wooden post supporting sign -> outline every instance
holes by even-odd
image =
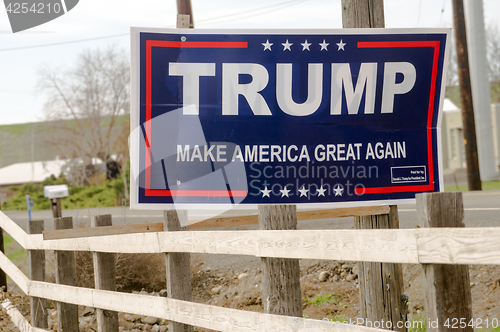
[[[406,308],[401,295],[403,291],[403,279],[402,266],[398,264],[376,263],[369,263],[359,262],[360,296],[362,316],[365,320],[373,322],[392,321],[392,330],[407,331],[404,327]],[[341,0],[343,28],[385,28],[383,0]],[[397,206],[391,206],[390,214],[386,215],[355,217],[355,227],[361,229],[399,228]],[[397,328],[398,323],[404,328]]]
[[[102,253],[94,252],[93,255],[94,269],[95,289],[116,291],[115,253]],[[99,309],[96,308],[98,329],[99,332],[119,332],[118,314],[117,312]],[[91,227],[112,226],[112,215],[101,215],[99,216],[94,216],[91,221]]]
[[[190,254],[188,253],[166,253],[167,290],[168,297],[181,300],[191,301],[192,294],[191,285]],[[164,229],[166,231],[188,231],[188,226],[181,227],[181,224],[188,224],[188,216],[186,210],[169,210],[164,213],[165,218]],[[169,321],[169,332],[192,332],[194,327],[177,322]]]
[[[190,301],[192,297],[191,275],[190,262],[190,253],[166,253],[166,262],[167,296],[176,299]],[[164,212],[164,231],[187,231],[189,227],[180,225],[188,225],[188,210],[178,210],[172,209]],[[169,321],[169,332],[194,332],[193,326],[188,325],[172,321]],[[190,28],[190,15],[177,14],[177,28]]]
[[[469,271],[468,265],[435,264],[422,264],[423,274],[423,282],[425,297],[425,306],[427,318],[427,331],[475,331],[470,323],[473,319],[472,312],[472,302]],[[426,227],[465,227],[463,222],[464,216],[462,193],[458,192],[448,192],[444,193],[424,193],[416,195],[417,203],[417,212],[419,221]]]
[[[303,309],[300,282],[300,268],[298,259],[282,258],[269,258],[261,257],[262,275],[263,303],[264,311],[266,313],[299,317],[303,317]],[[296,205],[260,205],[258,209],[259,211],[259,223],[262,230],[297,230],[297,222]]]

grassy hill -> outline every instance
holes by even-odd
[[[57,147],[49,143],[51,135],[53,135],[54,122],[38,122],[21,124],[5,125],[0,125],[0,167],[22,162],[28,162],[32,160],[32,155],[34,161],[52,160],[61,155]],[[128,122],[129,115],[117,117],[117,128]],[[66,121],[73,122],[71,119]]]

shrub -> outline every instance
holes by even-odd
[[[148,292],[157,292],[166,288],[166,277],[165,254],[120,254],[116,254],[116,273],[117,291],[128,292],[144,290]],[[75,257],[77,269],[77,285],[81,287],[94,288],[94,279],[93,256],[91,252],[76,252]]]

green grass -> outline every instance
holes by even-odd
[[[426,332],[426,321],[427,321],[425,312],[420,314],[409,314],[407,320],[407,321],[411,323],[411,327],[407,329],[407,332]]]
[[[482,182],[482,189],[483,191],[496,190],[500,190],[500,181],[492,181],[490,182]],[[445,187],[445,191],[461,191],[463,192],[468,191],[468,185],[459,185],[461,186],[451,185],[453,186],[449,186]]]
[[[31,123],[23,123],[25,124],[20,124],[4,125],[0,126],[0,131],[6,132],[12,134],[21,134],[28,133],[28,131],[32,125]]]
[[[308,296],[305,300],[304,299],[305,304],[309,304],[317,306],[321,306],[328,303],[332,303],[336,305],[341,306],[345,308],[345,305],[342,305],[339,301],[344,298],[343,297],[343,296],[339,294],[329,293],[322,293],[312,298]]]
[[[11,261],[17,266],[26,274],[28,274],[28,267],[27,263],[28,259],[28,252],[9,235],[5,231],[3,236],[4,242],[4,247],[7,258]]]
[[[407,329],[407,332],[426,332],[426,322],[427,320],[425,312],[424,313],[416,314],[409,314],[408,317],[408,322],[412,323],[410,328]],[[488,329],[475,329],[475,331],[486,332],[500,332],[500,326],[497,326],[499,327]],[[417,322],[421,322],[421,324],[414,324]],[[458,328],[457,331],[459,330]]]
[[[500,326],[495,327],[497,328],[485,329],[475,329],[475,331],[488,332],[500,332]],[[491,323],[491,320],[488,321]]]
[[[334,317],[332,313],[330,313],[328,318],[330,321],[343,323],[345,322],[349,322],[349,319],[344,315],[335,315]]]
[[[115,201],[121,193],[123,197],[124,189],[122,180],[119,178],[113,180],[107,181],[99,185],[69,187],[69,196],[61,199],[61,204],[63,209],[76,209],[98,207],[109,207],[115,205]],[[43,185],[69,184],[63,176],[57,179],[52,176],[39,185],[30,183],[17,187],[9,188],[16,191],[16,195],[2,204],[2,210],[27,210],[25,194],[29,194],[33,201],[33,205],[32,210],[50,210],[50,203],[49,199],[45,198],[43,194]]]

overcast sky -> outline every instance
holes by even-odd
[[[80,0],[77,6],[66,14],[52,21],[24,32],[12,34],[5,7],[0,5],[0,124],[6,124],[43,121],[44,117],[43,108],[45,97],[35,93],[38,69],[44,64],[63,67],[71,66],[79,53],[85,49],[114,45],[130,52],[129,30],[131,26],[146,27],[175,27],[176,15],[176,0]],[[255,0],[251,1],[231,0],[191,0],[196,28],[284,28],[341,28],[341,9],[340,0]],[[451,0],[384,0],[386,28],[445,27],[452,27],[452,15]],[[500,21],[500,0],[483,0],[486,25]]]

